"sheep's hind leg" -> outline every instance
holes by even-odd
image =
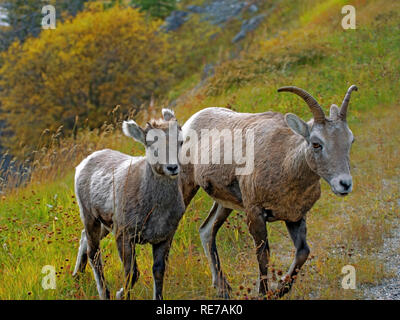
[[[88,258],[87,253],[87,242],[86,233],[85,229],[83,229],[81,234],[80,245],[78,251],[78,253],[75,267],[74,271],[72,275],[74,277],[78,277],[80,273],[84,272],[86,267]],[[105,228],[103,224],[101,227],[101,237],[99,238],[103,239],[110,232]]]
[[[213,286],[218,290],[218,296],[229,299],[231,290],[232,290],[222,271],[217,249],[216,244],[216,235],[220,227],[221,227],[232,211],[232,209],[226,208],[216,202],[215,201],[210,211],[208,216],[199,229],[201,240],[204,250],[209,262],[212,274],[212,278]]]
[[[296,276],[300,269],[307,259],[310,252],[310,250],[306,242],[306,233],[307,231],[306,226],[306,222],[305,218],[303,218],[296,222],[286,222],[287,228],[296,249],[295,256],[294,260],[289,269],[288,273],[283,277],[281,282],[278,288],[279,290],[278,296],[281,297],[290,291]]]
[[[81,234],[80,245],[78,251],[75,268],[73,273],[72,276],[75,277],[79,276],[79,274],[84,272],[87,264],[87,241],[86,234],[85,230],[82,230]]]
[[[130,299],[130,290],[135,284],[139,277],[139,273],[136,260],[135,249],[135,245],[127,235],[123,234],[118,236],[116,240],[119,254],[121,260],[124,266],[125,280],[124,286],[117,292],[116,297],[118,299]]]
[[[85,227],[87,243],[88,248],[87,253],[90,265],[91,265],[96,282],[99,295],[101,299],[110,299],[110,293],[106,285],[104,274],[100,248],[99,246],[102,234],[102,229],[101,222],[96,219],[92,218],[93,219],[86,219],[85,223]]]

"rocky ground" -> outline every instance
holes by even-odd
[[[227,22],[232,19],[238,19],[243,22],[241,28],[238,32],[232,39],[233,44],[245,38],[248,33],[256,29],[266,17],[266,13],[260,14],[257,4],[257,1],[227,0],[214,0],[202,6],[194,5],[190,5],[185,8],[185,10],[178,10],[174,11],[165,19],[165,23],[163,29],[167,32],[173,31],[179,29],[188,19],[189,21],[191,15],[201,15],[203,20],[224,28],[226,23]],[[243,19],[243,13],[246,12],[250,15],[250,19]],[[275,5],[270,8],[273,9]]]
[[[377,253],[380,259],[385,260],[385,266],[386,270],[389,274],[393,274],[394,276],[385,280],[379,284],[375,286],[365,287],[364,294],[366,299],[381,300],[400,300],[400,220],[398,220],[397,223],[399,227],[393,230],[391,237],[385,238],[384,245],[381,251]],[[398,202],[400,206],[400,198]]]

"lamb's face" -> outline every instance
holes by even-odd
[[[162,110],[163,119],[155,120],[151,120],[143,130],[134,120],[124,121],[123,126],[123,132],[128,136],[133,138],[144,145],[146,149],[146,159],[155,174],[168,177],[173,179],[177,177],[180,171],[179,156],[178,157],[182,144],[182,133],[181,128],[178,124],[173,111],[166,109]]]
[[[166,176],[173,179],[177,177],[180,171],[179,154],[182,144],[181,138],[182,134],[181,129],[175,120],[169,120],[167,128],[159,129],[152,129],[148,131],[146,141],[146,156],[148,161],[151,165],[153,170],[156,174]]]

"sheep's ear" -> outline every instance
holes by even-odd
[[[126,136],[134,138],[137,141],[145,145],[145,134],[143,130],[136,122],[132,120],[127,120],[129,121],[124,121],[122,126],[123,132]]]
[[[169,109],[165,108],[162,109],[162,114],[165,121],[170,121],[171,119],[175,119],[175,115],[173,111]]]
[[[294,114],[289,113],[285,115],[285,120],[288,125],[291,129],[293,131],[298,134],[302,136],[308,141],[310,136],[309,128],[306,122],[305,122],[297,116]]]
[[[340,111],[337,105],[333,104],[332,104],[330,108],[330,118],[334,120],[338,119],[338,118]]]

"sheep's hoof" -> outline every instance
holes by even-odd
[[[108,288],[107,287],[101,295],[100,293],[100,299],[103,300],[110,300],[110,292]]]
[[[117,291],[116,295],[116,299],[119,300],[130,300],[131,296],[131,294],[130,290],[125,291],[123,287],[118,291]]]
[[[288,281],[284,279],[282,279],[279,283],[276,292],[276,296],[277,298],[281,298],[288,293],[289,293],[292,287],[293,281]]]
[[[226,282],[224,282],[224,283],[218,286],[213,285],[217,290],[217,296],[220,298],[226,299],[230,299],[230,294],[232,290],[231,286]]]
[[[83,272],[81,271],[75,271],[74,273],[73,271],[72,277],[73,279],[78,280],[80,279],[83,274]]]
[[[123,300],[124,298],[124,288],[122,288],[118,291],[117,291],[116,295],[116,299],[119,300]]]
[[[229,300],[230,298],[230,292],[226,290],[218,290],[217,295],[220,298]]]

